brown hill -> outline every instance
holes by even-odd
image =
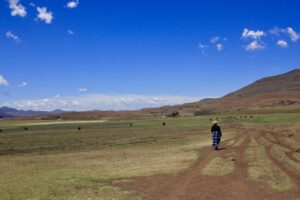
[[[183,111],[205,112],[205,111],[209,112],[235,110],[250,110],[267,109],[265,108],[273,109],[277,109],[285,107],[291,108],[300,106],[300,69],[296,69],[287,73],[279,75],[263,78],[247,86],[229,94],[223,97],[215,99],[205,99],[198,102],[185,104],[178,106],[178,110],[179,109]]]
[[[98,111],[76,112],[70,112],[53,115],[48,115],[37,118],[48,119],[74,119],[78,120],[83,119],[129,119],[146,118],[168,116],[173,116],[173,114],[178,112],[182,116],[189,116],[197,114],[202,115],[216,113],[259,113],[282,112],[300,112],[300,69],[296,69],[294,70],[280,75],[263,78],[247,86],[220,98],[212,99],[204,99],[198,102],[191,103],[175,106],[167,106],[159,108],[152,108],[135,111]]]
[[[263,78],[247,86],[229,94],[224,97],[248,97],[260,95],[279,93],[300,92],[300,69],[296,69],[287,73],[275,76]]]

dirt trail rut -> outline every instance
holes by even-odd
[[[145,177],[133,178],[131,183],[120,183],[116,185],[124,190],[138,192],[144,199],[151,200],[197,200],[201,199],[210,200],[220,199],[225,200],[236,200],[234,199],[245,200],[251,199],[260,200],[300,200],[300,176],[288,169],[279,161],[272,156],[270,152],[270,146],[275,143],[281,145],[277,140],[271,141],[264,137],[268,142],[264,140],[260,141],[260,137],[265,134],[263,130],[249,129],[244,129],[242,134],[232,139],[235,143],[229,142],[223,142],[221,151],[215,151],[208,147],[205,149],[201,149],[201,155],[197,162],[190,168],[176,175],[156,175]],[[278,182],[277,174],[266,174],[271,177],[261,177],[261,180],[255,181],[249,179],[249,163],[244,156],[252,140],[258,141],[258,145],[265,151],[270,164],[281,170],[284,175],[288,176],[287,179],[291,181],[293,188],[286,191],[278,191],[270,186],[273,177]],[[223,170],[229,174],[215,176],[207,175],[202,171],[209,164],[216,164],[217,169]],[[218,159],[223,162],[217,163]],[[300,167],[299,161],[296,165]],[[135,199],[129,196],[128,199]],[[228,168],[225,167],[228,163]]]

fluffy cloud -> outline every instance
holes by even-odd
[[[255,31],[244,28],[242,35],[242,38],[245,39],[249,39],[253,40],[246,46],[245,50],[248,51],[252,51],[262,49],[264,48],[263,42],[261,41],[261,37],[265,36],[267,34],[263,31],[259,30]]]
[[[9,0],[8,3],[9,3],[9,7],[11,10],[11,14],[12,16],[16,16],[25,17],[27,14],[26,9],[23,5],[19,3],[19,0]]]
[[[78,91],[84,93],[82,92],[87,92],[89,90],[86,88],[79,88]]]
[[[19,84],[18,87],[22,88],[23,87],[27,86],[28,85],[27,82],[23,82]]]
[[[45,22],[47,24],[51,24],[52,21],[54,17],[53,18],[53,13],[49,11],[48,12],[46,7],[37,7],[37,12],[38,12],[37,16],[39,20],[40,18],[40,20]]]
[[[8,86],[9,84],[7,80],[1,75],[0,76],[0,86]]]
[[[224,48],[224,46],[220,43],[219,42],[216,46],[218,51],[222,51]]]
[[[7,31],[9,32],[6,32],[5,36],[6,34],[6,38],[11,39],[15,42],[18,43],[21,41],[19,37],[11,32],[12,31]]]
[[[282,48],[287,48],[288,47],[288,43],[286,41],[282,40],[278,40],[277,45],[281,47]]]
[[[256,40],[255,40],[253,41],[249,44],[247,45],[245,49],[247,50],[245,51],[251,51],[255,50],[262,49],[265,47]]]
[[[284,28],[282,28],[275,27],[269,31],[272,35],[274,35],[278,37],[279,36],[285,35],[289,37],[291,41],[296,42],[300,39],[300,35],[294,30],[290,27]]]
[[[10,103],[6,103],[0,106],[6,106],[13,107],[19,109],[45,110],[52,110],[57,109],[81,111],[86,110],[96,110],[94,109],[103,110],[132,110],[144,108],[157,107],[169,105],[173,105],[191,102],[197,101],[202,98],[189,97],[177,96],[159,96],[137,95],[110,95],[96,94],[92,94],[81,97],[56,97],[34,100],[22,100]]]
[[[71,8],[69,9],[76,8],[78,6],[79,2],[78,0],[74,1],[69,1],[67,4],[67,8]]]
[[[291,27],[288,27],[286,30],[288,35],[289,35],[291,40],[294,42],[298,41],[300,36],[299,35],[299,34],[294,31]]]
[[[264,31],[257,30],[257,31],[250,30],[246,28],[244,28],[244,30],[242,34],[242,38],[246,38],[244,39],[250,38],[255,39],[259,39],[263,36],[265,35]]]

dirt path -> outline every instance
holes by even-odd
[[[233,139],[236,142],[231,144],[224,142],[222,147],[223,149],[219,151],[215,151],[208,147],[205,149],[201,149],[201,155],[197,162],[189,169],[175,176],[169,175],[157,175],[146,177],[141,177],[135,178],[129,183],[119,183],[117,186],[128,191],[134,191],[138,193],[148,200],[197,200],[201,199],[210,200],[220,199],[225,200],[233,200],[237,199],[242,200],[252,199],[261,200],[259,199],[268,200],[266,199],[275,200],[279,199],[286,200],[300,200],[299,183],[300,185],[300,177],[284,167],[282,164],[271,157],[269,147],[265,146],[267,155],[272,163],[279,166],[291,179],[295,187],[294,189],[288,191],[280,192],[273,189],[264,181],[250,181],[248,178],[248,173],[249,163],[245,161],[245,150],[248,147],[252,137],[258,141],[262,134],[253,129],[244,129],[243,134]],[[233,162],[234,168],[232,172],[226,175],[214,176],[208,176],[203,174],[203,170],[214,158],[226,158],[229,154],[233,157],[227,162]],[[237,141],[241,141],[239,145],[235,145]],[[128,197],[128,199],[133,199],[132,197]],[[222,164],[219,168],[223,168]]]

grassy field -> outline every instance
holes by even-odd
[[[206,117],[118,121],[95,121],[91,122],[79,121],[61,121],[57,123],[53,121],[0,120],[0,199],[105,199],[124,199],[129,193],[109,184],[109,180],[116,182],[128,182],[131,177],[142,176],[147,176],[155,174],[175,174],[190,167],[201,155],[201,149],[210,145],[210,134],[211,116]],[[251,127],[260,126],[265,126],[265,124],[288,123],[300,121],[300,114],[280,115],[257,115],[252,118],[219,117],[224,131],[224,140],[230,143],[231,138],[236,135],[236,127],[243,125]],[[223,162],[227,163],[224,167],[222,174],[228,174],[234,170],[231,154],[224,160],[218,158],[211,161],[210,165],[215,165]],[[249,162],[253,162],[253,155],[258,156],[261,161],[258,165],[272,165],[263,161],[264,149],[255,151],[250,148],[247,153]],[[275,148],[272,152],[281,159],[288,160]],[[286,144],[292,143],[283,135],[279,135]],[[208,175],[212,173],[210,167],[202,172]],[[233,144],[237,146],[243,142],[245,138],[241,139]],[[296,166],[290,161],[285,161],[291,168]],[[139,194],[130,194],[139,199]],[[274,171],[267,171],[268,174]],[[300,156],[295,154],[295,158]]]
[[[0,168],[1,172],[0,179],[0,193],[1,199],[110,199],[120,199],[126,196],[126,192],[107,184],[104,180],[126,181],[128,177],[149,175],[159,173],[176,173],[190,166],[199,154],[198,149],[210,143],[207,130],[210,124],[208,118],[178,119],[121,121],[109,122],[74,122],[69,121],[65,123],[24,121],[1,121],[0,127],[1,131],[0,136]]]

